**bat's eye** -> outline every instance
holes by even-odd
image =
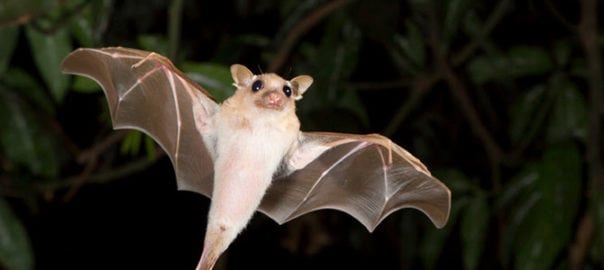
[[[263,82],[260,80],[256,80],[252,85],[252,90],[255,92],[263,88]]]
[[[290,87],[288,86],[284,86],[283,89],[284,94],[288,97],[290,97],[292,93],[292,91]]]

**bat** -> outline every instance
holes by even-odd
[[[414,208],[423,212],[438,229],[445,225],[449,216],[451,197],[449,189],[431,174],[424,164],[410,153],[387,138],[377,134],[362,135],[324,132],[302,132],[295,110],[295,103],[313,83],[312,76],[302,75],[286,80],[275,74],[254,74],[244,66],[235,64],[230,67],[236,89],[233,95],[219,105],[209,93],[176,68],[168,58],[152,52],[119,47],[100,48],[80,48],[68,55],[61,65],[62,72],[89,77],[101,85],[108,101],[113,127],[117,129],[133,129],[141,131],[153,138],[168,155],[174,167],[178,189],[197,192],[211,198],[203,250],[197,269],[212,269],[217,259],[244,228],[257,210],[282,224],[306,213],[321,209],[337,209],[355,218],[371,232],[387,216],[401,208]]]

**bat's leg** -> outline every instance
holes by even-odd
[[[218,255],[207,255],[210,253],[207,248],[204,247],[203,253],[201,258],[197,266],[196,270],[211,270],[215,264],[216,261],[218,257]]]
[[[233,240],[237,233],[223,225],[215,226],[214,224],[210,224],[207,229],[205,238],[204,243],[204,248],[199,262],[196,270],[211,270],[220,256],[226,249]]]
[[[198,264],[196,270],[211,270],[214,266],[217,260],[220,255],[215,248],[211,245],[204,244],[204,248],[202,254],[202,255]]]

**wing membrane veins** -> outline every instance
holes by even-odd
[[[305,142],[319,145],[321,151],[315,151],[320,156],[327,153],[330,148],[344,147],[324,157],[331,163],[313,162],[309,172],[313,179],[311,183],[304,176],[304,172],[295,174],[292,180],[299,181],[300,189],[291,189],[284,184],[276,185],[285,194],[283,202],[289,201],[287,210],[271,207],[260,209],[279,223],[288,221],[305,213],[327,208],[339,210],[347,213],[358,219],[370,232],[387,216],[398,209],[409,207],[415,208],[427,214],[437,227],[441,227],[447,221],[450,205],[450,191],[434,177],[420,161],[404,149],[381,135],[358,135],[318,132],[305,134]],[[189,149],[185,146],[190,138],[196,139],[194,146],[201,145],[201,151],[207,156],[207,148],[196,134],[197,114],[194,109],[190,117],[187,105],[202,106],[205,117],[217,108],[215,102],[207,92],[189,79],[175,67],[170,60],[158,54],[137,50],[117,47],[101,49],[79,49],[71,55],[79,54],[80,58],[66,58],[66,69],[73,73],[89,77],[102,85],[110,105],[116,102],[112,115],[115,129],[128,128],[138,130],[152,137],[171,158],[181,187],[204,194],[208,197],[208,185],[197,187],[197,177],[208,178],[199,169],[212,170],[211,166],[202,166],[190,159],[194,154],[196,147]],[[336,181],[348,164],[358,164],[371,161],[371,168],[358,168],[371,170],[369,174],[351,175],[352,180],[371,180],[366,182],[372,184],[375,191],[380,190],[381,201],[367,205],[361,203],[360,207],[370,207],[369,211],[361,209],[351,210],[336,203],[329,206],[315,205],[313,210],[305,204],[321,203],[322,198],[312,196],[321,192],[321,187],[332,180]],[[130,102],[127,96],[136,97],[140,94],[144,96],[155,93],[158,83],[165,87],[170,87],[170,94],[164,92],[161,96],[166,100],[150,104],[169,110],[175,110],[170,119],[162,117],[161,121],[172,122],[171,128],[176,128],[176,135],[172,129],[157,133],[154,128],[148,130],[143,126],[128,122],[120,123],[116,118],[119,110],[124,116],[129,115],[129,106],[140,106],[140,102]],[[433,207],[421,199],[417,202],[406,200],[407,192],[413,192],[411,199],[423,194],[439,199]],[[136,71],[140,76],[126,78],[131,85],[126,89],[121,72]],[[96,65],[89,64],[91,60],[100,62],[109,74],[99,74],[95,70]],[[156,120],[148,118],[158,112],[148,111],[141,115],[143,123],[151,123]],[[274,201],[280,201],[279,196],[272,193],[267,195]],[[380,183],[374,181],[373,177],[379,177],[382,173]],[[376,153],[366,147],[375,146]],[[406,190],[407,185],[418,190]],[[163,74],[155,74],[160,68]],[[342,146],[353,142],[354,145]],[[328,148],[324,154],[322,148]],[[379,158],[370,153],[379,154]],[[172,134],[166,138],[165,133]],[[116,60],[118,64],[112,65]],[[168,152],[168,148],[174,149]]]
[[[313,193],[315,189],[322,181],[328,173],[329,174],[336,167],[343,162],[349,157],[355,153],[373,144],[366,141],[362,141],[356,146],[341,157],[335,162],[329,166],[326,170],[322,172],[320,176],[307,191],[303,199],[299,203],[291,212],[290,216],[286,220],[290,219],[293,213],[294,213],[300,209],[300,206],[304,204],[308,200],[309,196]]]
[[[182,122],[180,107],[179,103],[178,96],[175,90],[176,88],[174,80],[173,74],[162,65],[161,67],[167,77],[170,84],[170,90],[172,94],[176,113],[177,115],[177,123],[176,146],[173,154],[177,168],[177,172],[180,164],[178,156],[180,151],[181,142]]]

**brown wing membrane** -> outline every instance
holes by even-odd
[[[206,91],[177,70],[168,58],[149,52],[118,47],[98,49],[78,49],[66,57],[61,67],[64,73],[75,74],[89,77],[101,85],[105,93],[110,109],[114,129],[137,129],[149,135],[168,153],[174,167],[179,189],[195,191],[210,197],[212,188],[213,164],[197,126],[215,112],[218,106]]]
[[[327,148],[323,151],[304,151],[310,153],[316,152],[319,156],[302,169],[295,171],[288,175],[275,180],[265,196],[259,209],[280,224],[312,211],[320,209],[336,209],[348,213],[360,221],[369,231],[373,231],[378,224],[391,213],[402,208],[415,208],[426,214],[437,227],[443,227],[448,219],[450,207],[450,191],[445,185],[431,175],[424,165],[408,152],[385,137],[378,135],[356,135],[333,133],[302,133],[300,148],[307,146],[311,148]]]
[[[343,211],[357,218],[370,232],[389,214],[401,208],[415,208],[426,214],[438,228],[444,226],[448,218],[450,207],[450,190],[433,176],[419,160],[402,148],[381,135],[357,135],[334,133],[301,133],[298,147],[286,162],[291,166],[291,170],[276,178],[261,203],[259,210],[278,222],[283,223],[314,210],[330,208]],[[211,198],[213,175],[213,163],[202,137],[205,121],[218,110],[218,106],[206,91],[177,70],[167,58],[150,52],[124,48],[105,48],[101,49],[79,49],[67,56],[62,65],[62,72],[90,77],[101,85],[107,98],[113,123],[114,129],[135,129],[147,133],[167,152],[175,169],[179,189],[194,191]]]

